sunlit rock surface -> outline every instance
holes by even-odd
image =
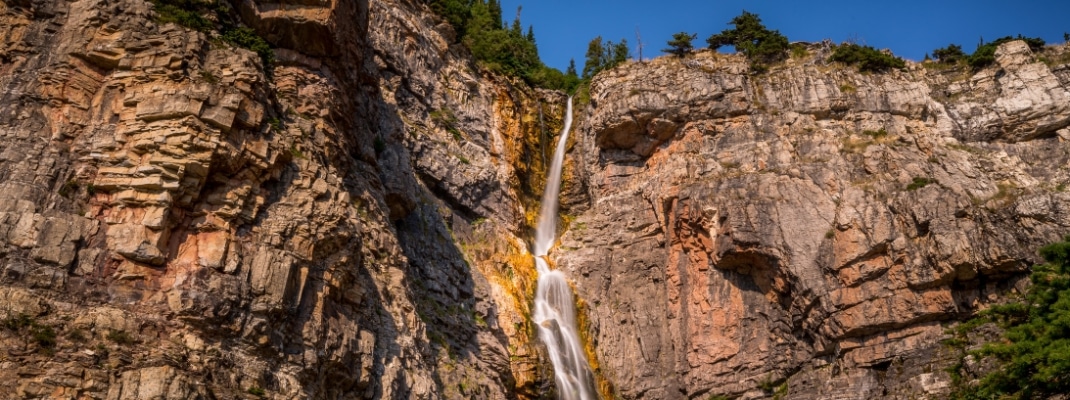
[[[566,96],[487,73],[456,42],[456,34],[420,2],[397,0],[319,1],[229,1],[229,13],[273,45],[276,61],[267,71],[257,54],[183,27],[155,22],[151,2],[139,0],[6,0],[0,3],[0,316],[0,397],[100,399],[189,398],[357,399],[362,398],[552,398],[553,375],[530,318],[536,276],[528,248],[555,134],[560,131]],[[740,56],[707,54],[624,65],[595,77],[589,102],[577,106],[561,198],[566,232],[550,258],[574,280],[586,349],[604,396],[653,399],[729,396],[802,398],[941,398],[955,355],[941,345],[944,327],[1013,292],[1036,257],[1034,249],[1070,231],[1068,69],[1060,46],[1035,55],[1021,42],[1001,46],[995,65],[978,71],[910,66],[906,71],[868,75],[825,62],[828,46],[814,44],[807,55],[755,77]]]

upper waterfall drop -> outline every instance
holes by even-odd
[[[550,269],[546,257],[556,238],[556,226],[563,159],[572,121],[572,97],[567,104],[564,127],[555,150],[544,193],[538,223],[536,227],[533,253],[535,257],[538,275],[535,303],[534,321],[538,326],[540,338],[547,347],[554,369],[559,398],[565,400],[589,400],[598,398],[593,383],[593,375],[583,349],[576,324],[576,306],[571,288],[563,272]]]
[[[560,190],[564,154],[572,122],[572,98],[569,96],[564,121],[564,127],[554,151],[554,155],[542,199],[542,203],[536,229],[534,244],[534,253],[536,257],[546,256],[555,242],[558,205],[558,197]],[[547,271],[539,270],[540,274]]]

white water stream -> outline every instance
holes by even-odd
[[[538,326],[540,338],[547,347],[554,369],[559,400],[584,400],[597,399],[590,368],[580,341],[576,324],[576,306],[571,288],[563,272],[550,269],[546,257],[555,240],[558,205],[563,160],[566,144],[572,121],[572,99],[568,98],[564,128],[555,150],[544,194],[534,241],[534,253],[538,275],[535,303],[534,321]]]

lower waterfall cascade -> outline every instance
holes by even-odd
[[[593,375],[581,344],[576,321],[576,307],[572,290],[564,273],[559,270],[551,270],[546,257],[555,240],[558,206],[563,160],[567,141],[572,122],[572,97],[567,104],[564,127],[556,146],[544,193],[534,241],[534,254],[538,275],[535,303],[534,321],[538,326],[540,340],[546,345],[554,369],[558,398],[564,400],[586,400],[598,398],[593,383]]]

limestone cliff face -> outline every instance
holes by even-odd
[[[760,76],[749,74],[743,58],[706,52],[684,60],[664,58],[641,64],[632,63],[597,76],[578,141],[570,156],[591,201],[589,210],[577,213],[553,258],[575,279],[578,295],[587,301],[588,332],[604,375],[619,397],[639,399],[694,398],[718,395],[801,399],[942,398],[951,384],[946,368],[957,356],[940,344],[946,326],[1011,292],[1036,259],[1035,249],[1070,232],[1070,133],[1070,82],[1065,65],[1046,66],[1020,41],[1000,47],[996,65],[976,73],[959,69],[939,71],[918,65],[887,74],[860,74],[848,67],[824,64],[829,48],[813,45],[807,58],[794,59]],[[1057,56],[1067,49],[1053,48],[1047,56]]]
[[[420,3],[407,1],[231,1],[223,6],[274,46],[277,62],[266,72],[257,54],[184,27],[156,22],[151,3],[143,0],[13,1],[0,2],[0,298],[0,392],[19,398],[139,399],[156,398],[513,398],[540,394],[546,372],[531,341],[528,313],[532,264],[523,241],[531,194],[541,187],[542,166],[541,133],[559,129],[564,96],[535,91],[483,73]]]

